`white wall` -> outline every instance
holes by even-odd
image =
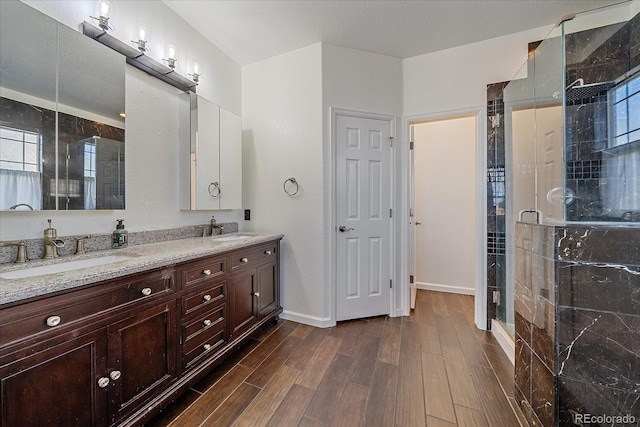
[[[281,278],[283,317],[323,326],[328,321],[327,302],[329,272],[324,269],[325,261],[323,217],[323,157],[321,44],[311,46],[242,67],[243,167],[243,206],[251,211],[251,221],[244,221],[244,229],[266,232],[277,232],[285,234],[281,248],[282,263]],[[290,177],[295,177],[300,187],[299,193],[293,198],[284,193],[283,184]]]
[[[331,108],[335,108],[397,117],[398,124],[402,115],[402,60],[393,57],[332,45],[324,43],[322,51],[323,94],[323,143],[324,163],[323,167],[324,179],[324,208],[325,270],[331,273],[334,260],[333,249],[335,234],[335,226],[332,222],[332,208],[334,200],[332,181],[333,176],[331,142]],[[325,301],[326,311],[332,307],[335,278],[331,277],[331,282],[324,284],[332,292],[329,299]],[[397,313],[401,301],[399,297],[393,301]],[[395,271],[394,282],[401,283],[397,271]],[[401,129],[396,129],[395,136],[401,138]]]
[[[126,191],[126,210],[119,211],[66,212],[62,211],[20,212],[0,212],[0,240],[16,240],[42,237],[42,231],[47,225],[46,218],[52,218],[60,236],[90,233],[109,233],[115,227],[115,218],[124,218],[128,230],[146,230],[207,223],[213,212],[219,222],[238,221],[242,227],[242,211],[182,212],[178,210],[178,197],[180,189],[178,181],[178,114],[176,89],[127,65],[126,76]],[[198,93],[238,115],[241,111],[241,68],[161,2],[141,1],[116,1],[113,21],[114,35],[124,42],[132,39],[135,18],[144,17],[152,26],[150,45],[154,50],[149,53],[155,59],[162,59],[162,53],[155,50],[170,39],[178,45],[181,58],[197,54],[204,62],[203,82],[198,86]],[[24,2],[77,30],[81,22],[94,14],[92,1],[29,1]]]
[[[549,26],[437,52],[405,59],[403,63],[403,113],[405,117],[469,109],[473,107],[486,106],[486,85],[510,80],[526,61],[528,52],[528,43],[543,39],[549,31]]]
[[[282,249],[282,304],[285,311],[282,317],[319,326],[328,326],[334,322],[331,268],[332,215],[331,168],[331,107],[401,116],[402,66],[400,59],[324,44],[315,45],[242,67],[244,206],[251,210],[252,219],[244,224],[245,229],[285,233]],[[300,194],[292,198],[285,194],[282,187],[285,180],[293,175],[300,184]]]
[[[476,186],[476,160],[475,156],[476,132],[476,117],[465,117],[428,122],[416,125],[414,130],[415,186],[415,220],[421,222],[421,226],[416,226],[416,280],[418,288],[474,295],[475,291],[475,266],[480,261],[474,244],[476,231],[479,225],[475,214],[477,201]]]

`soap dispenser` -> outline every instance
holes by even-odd
[[[115,248],[126,247],[128,244],[128,232],[125,228],[123,219],[118,219],[117,222],[116,228],[113,232],[112,237],[112,247]]]

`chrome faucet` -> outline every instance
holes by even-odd
[[[222,234],[224,229],[224,225],[219,225],[217,224],[214,216],[213,215],[210,221],[211,225],[211,235],[214,235],[214,231],[215,229],[219,229],[220,230],[218,234]]]
[[[15,246],[17,247],[17,251],[15,263],[25,263],[25,262],[29,261],[26,246],[26,242],[8,243],[2,242],[1,241],[0,246]]]
[[[57,238],[57,229],[52,228],[51,224],[52,220],[48,218],[49,227],[44,230],[44,259],[50,259],[59,257],[57,249],[65,246],[65,242],[62,240]]]

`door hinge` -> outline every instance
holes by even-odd
[[[493,303],[499,305],[500,305],[500,291],[493,291],[492,295],[493,299]]]
[[[390,288],[393,288],[393,282],[391,278],[390,281]]]
[[[393,147],[393,145],[394,137],[389,137],[389,147]]]
[[[409,279],[409,283],[412,284],[414,283],[414,276],[412,275],[410,275]]]
[[[390,218],[392,218],[392,209],[390,209],[389,212]]]
[[[409,144],[409,150],[414,150],[414,141],[410,141]]]

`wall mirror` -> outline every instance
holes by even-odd
[[[125,79],[125,60],[121,55],[19,1],[1,1],[0,6],[0,210],[68,210],[125,209],[124,145]]]

